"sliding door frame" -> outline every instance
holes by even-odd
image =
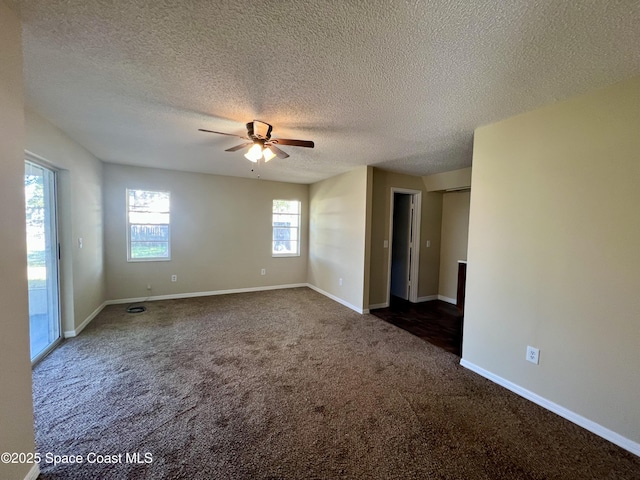
[[[49,189],[48,200],[51,204],[50,213],[54,218],[49,220],[53,242],[50,242],[50,247],[52,251],[52,259],[55,266],[55,281],[56,291],[52,294],[56,296],[54,303],[48,300],[48,304],[55,303],[55,312],[57,315],[57,326],[58,334],[57,338],[31,360],[32,366],[35,365],[45,357],[62,342],[64,336],[62,324],[61,266],[60,256],[59,213],[58,188],[59,170],[41,157],[25,150],[25,164],[30,163],[36,166],[44,169],[50,172],[52,176],[52,180]]]

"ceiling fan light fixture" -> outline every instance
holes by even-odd
[[[204,129],[199,129],[200,131],[229,136],[238,137],[248,142],[226,149],[225,152],[235,152],[250,146],[249,150],[243,156],[250,161],[257,164],[262,157],[265,163],[276,157],[284,160],[290,156],[279,148],[279,144],[298,147],[314,148],[314,142],[308,140],[286,139],[283,138],[271,139],[272,125],[255,120],[246,124],[247,132],[246,136]]]
[[[262,148],[260,145],[256,143],[249,150],[244,156],[249,160],[254,163],[257,163],[258,161],[262,156]]]
[[[262,153],[264,157],[265,162],[267,162],[274,158],[276,156],[270,148],[266,147],[263,151]]]

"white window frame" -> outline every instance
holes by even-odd
[[[273,199],[272,204],[272,226],[271,247],[272,257],[300,257],[301,235],[302,207],[301,201],[296,199]],[[297,226],[293,227],[285,227],[297,231],[296,240],[286,240],[289,242],[296,242],[296,253],[278,253],[274,250],[275,244],[278,240],[275,239],[275,228],[283,228],[279,225],[275,225],[274,216],[277,215],[294,215],[298,217]],[[274,212],[276,202],[284,202],[296,202],[298,206],[298,212],[295,214]]]
[[[126,188],[126,213],[125,211],[126,219],[127,253],[127,262],[146,262],[169,261],[171,260],[171,209],[170,205],[171,199],[171,194],[169,191],[138,188]],[[142,225],[144,224],[130,222],[129,193],[131,191],[144,191],[156,193],[163,193],[169,195],[169,210],[165,212],[152,212],[155,213],[165,213],[169,215],[169,223],[160,223],[146,224],[149,225],[166,225],[168,228],[167,251],[168,255],[167,257],[156,257],[134,258],[132,256],[131,248],[132,244],[131,237],[131,225]]]

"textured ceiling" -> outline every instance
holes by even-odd
[[[310,183],[366,164],[420,176],[470,166],[474,128],[640,74],[640,3],[636,0],[517,1],[485,0],[464,3],[457,0],[213,1],[158,0],[20,0],[11,2],[22,17],[27,103],[103,161],[190,171],[256,177],[241,152],[227,153],[223,150],[240,143],[237,139],[198,132],[198,127],[244,135],[246,122],[256,118],[273,124],[273,136],[314,140],[317,148],[282,147],[292,157],[274,160],[259,169],[263,179]]]

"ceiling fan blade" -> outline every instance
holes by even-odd
[[[279,139],[272,139],[272,142],[282,145],[298,146],[301,147],[314,148],[314,141],[301,140],[287,139],[277,138]]]
[[[272,143],[267,146],[269,147],[278,158],[284,159],[289,157],[289,155],[277,147]]]
[[[232,136],[248,140],[249,139],[245,137],[240,135],[235,134],[231,134],[222,132],[215,131],[203,129],[198,129],[198,130],[203,132],[219,134],[228,136]]]
[[[225,151],[230,152],[234,152],[241,149],[251,145],[254,143],[250,142],[248,143],[244,143],[230,148],[225,150]]]

